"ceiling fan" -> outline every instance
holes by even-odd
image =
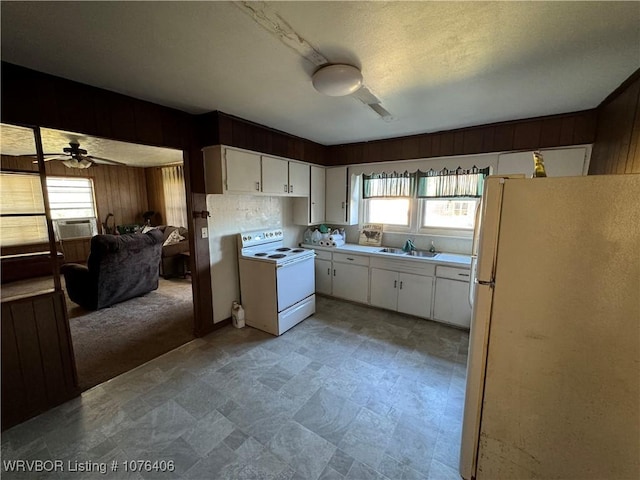
[[[87,150],[80,148],[80,144],[75,141],[71,141],[68,147],[63,148],[63,153],[46,153],[45,156],[44,161],[59,160],[68,168],[74,168],[83,169],[88,168],[96,162],[93,160],[97,160],[115,165],[127,166],[124,163],[109,159],[88,155],[87,154]],[[37,163],[36,159],[33,163]]]

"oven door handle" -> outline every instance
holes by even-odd
[[[308,261],[313,261],[315,255],[308,255],[308,256],[292,259],[280,264],[276,264],[276,268],[281,268],[290,266],[301,262]]]

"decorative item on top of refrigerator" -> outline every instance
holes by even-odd
[[[533,154],[534,165],[534,169],[533,178],[547,177],[546,173],[543,158],[541,151],[534,151]]]

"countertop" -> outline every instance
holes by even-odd
[[[348,244],[338,247],[326,247],[315,244],[303,244],[301,246],[310,249],[335,252],[352,253],[358,253],[378,256],[400,260],[438,264],[466,268],[470,268],[471,262],[471,256],[458,254],[446,253],[440,253],[435,257],[417,257],[406,255],[381,252],[384,246],[367,246],[356,244]]]

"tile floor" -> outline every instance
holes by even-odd
[[[325,298],[318,298],[317,313],[279,338],[251,328],[237,330],[229,326],[186,345],[88,391],[80,397],[2,433],[2,462],[9,460],[61,460],[65,472],[8,473],[3,462],[2,478],[261,479],[357,479],[460,479],[457,471],[469,333],[429,321]],[[150,471],[124,473],[121,462],[116,472],[110,471],[113,460],[172,460],[176,470],[170,473]],[[109,473],[71,473],[67,470],[77,462],[106,463]]]

